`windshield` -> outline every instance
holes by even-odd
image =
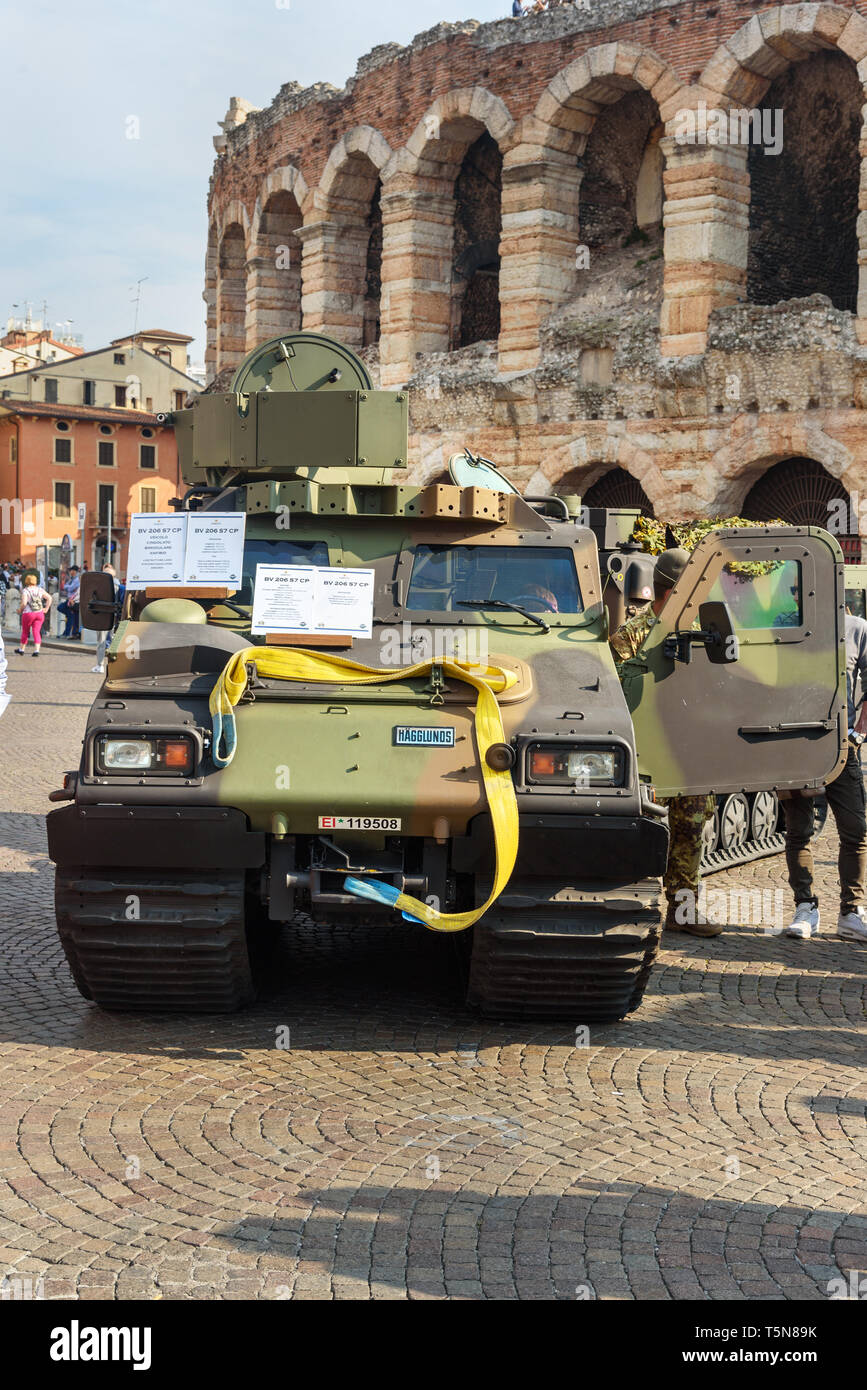
[[[286,540],[266,540],[254,539],[245,541],[243,563],[243,579],[242,588],[234,601],[244,604],[252,604],[256,566],[260,564],[285,565],[329,565],[328,545],[322,541],[302,542]]]
[[[520,546],[452,546],[420,546],[416,548],[406,604],[407,609],[431,612],[461,612],[461,602],[492,599],[513,604],[533,612],[575,614],[584,610],[571,550]]]

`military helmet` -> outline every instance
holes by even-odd
[[[689,561],[689,552],[679,546],[663,551],[657,558],[654,573],[654,582],[661,587],[673,587],[682,575]]]

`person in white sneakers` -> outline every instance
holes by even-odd
[[[867,871],[867,815],[865,811],[865,792],[860,760],[860,747],[865,733],[860,728],[867,713],[867,621],[847,613],[845,622],[849,740],[848,758],[844,768],[825,790],[828,805],[834,817],[839,839],[838,867],[841,897],[836,932],[841,938],[867,942],[867,907],[865,903],[865,875]],[[813,831],[813,798],[796,794],[784,803],[786,824],[786,854],[789,882],[795,898],[795,914],[785,933],[791,937],[807,939],[818,933],[820,921],[819,903],[813,889],[813,859],[810,844]],[[860,681],[862,711],[856,719],[855,696],[856,681]]]

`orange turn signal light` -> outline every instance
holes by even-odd
[[[532,776],[539,776],[554,775],[556,771],[556,756],[553,752],[534,750],[530,757],[530,772]]]
[[[164,767],[182,770],[187,767],[190,757],[190,744],[185,740],[166,741],[164,745]]]

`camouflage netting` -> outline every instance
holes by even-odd
[[[702,519],[678,523],[668,523],[644,516],[637,519],[632,538],[651,554],[659,554],[667,548],[666,536],[668,531],[672,532],[679,545],[691,552],[705,535],[713,529],[739,526],[752,527],[758,525],[753,521],[739,517]],[[774,568],[774,562],[742,563],[726,567],[731,571],[745,577],[768,573]],[[774,520],[760,524],[770,526],[784,526],[788,524],[781,520]]]

